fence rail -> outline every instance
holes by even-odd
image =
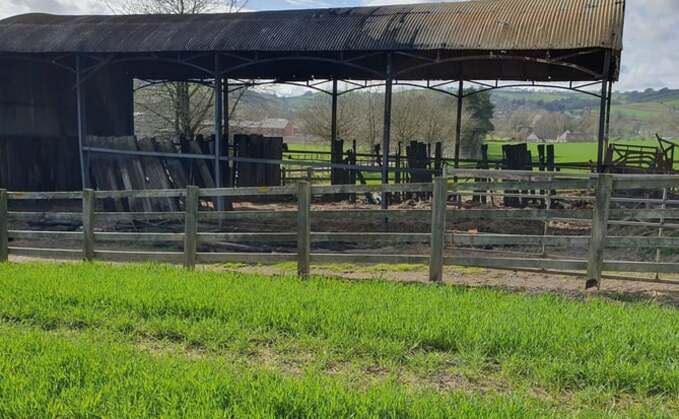
[[[679,238],[662,234],[673,227],[667,220],[679,220],[679,208],[668,208],[668,190],[679,188],[679,176],[655,176],[570,174],[462,169],[449,171],[447,178],[439,177],[430,184],[312,186],[306,182],[280,187],[224,189],[201,189],[191,186],[184,190],[96,191],[29,193],[0,191],[0,262],[8,260],[9,255],[97,260],[153,261],[180,263],[191,270],[199,263],[245,262],[250,263],[297,261],[299,275],[306,278],[310,273],[312,264],[338,263],[407,263],[430,264],[430,281],[441,281],[445,265],[506,269],[536,269],[574,272],[585,276],[588,287],[599,287],[605,272],[644,273],[679,273],[679,263],[647,262],[607,260],[605,256],[606,249],[632,248],[639,249],[671,249],[679,247]],[[392,209],[312,210],[312,198],[320,194],[413,193],[426,194],[432,197],[431,209]],[[314,224],[338,217],[348,217],[368,222],[426,223],[430,225],[429,233],[335,232],[311,231]],[[259,197],[284,196],[297,198],[297,209],[252,211],[200,211],[201,201],[218,197]],[[522,221],[541,221],[546,223],[544,234],[477,234],[449,232],[449,223],[465,220]],[[485,254],[469,256],[462,253],[470,248],[487,246],[528,246],[588,249],[588,259],[536,257],[498,257]],[[97,200],[113,198],[162,198],[176,197],[184,199],[184,211],[144,213],[124,212],[96,212]],[[481,195],[520,196],[533,200],[544,199],[545,208],[517,209],[496,208],[464,209],[449,207],[465,191],[474,191]],[[313,253],[313,244],[355,242],[371,244],[417,244],[429,247],[429,254]],[[199,252],[200,244],[221,242],[270,243],[296,243],[296,253],[237,253]],[[160,219],[184,224],[184,232],[103,232],[95,227],[99,221],[132,222]],[[289,232],[200,232],[199,223],[206,220],[223,222],[238,221],[261,223],[280,221],[291,227]],[[11,201],[82,199],[81,213],[9,211]],[[148,244],[183,243],[183,252],[162,251],[104,250],[97,245],[109,242],[144,243]],[[547,221],[568,220],[591,225],[591,235],[550,235]],[[40,231],[9,228],[15,223],[64,222],[79,223],[83,231]],[[624,224],[660,228],[661,234],[652,237],[608,235],[609,226]],[[566,190],[589,191],[589,195],[571,197],[592,204],[592,209],[553,209],[553,202],[570,197],[555,193]],[[42,240],[81,241],[81,249],[43,248],[12,246],[10,241]],[[632,189],[649,193],[664,191],[663,199],[647,197],[614,197],[615,191]],[[612,208],[629,203],[640,203],[647,208]],[[541,194],[520,192],[543,190]]]

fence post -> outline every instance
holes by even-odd
[[[434,180],[433,189],[432,212],[431,237],[430,281],[437,282],[441,282],[443,278],[443,256],[445,244],[446,222],[446,216],[448,193],[448,187],[447,178],[437,176]]]
[[[185,208],[185,224],[184,247],[184,268],[191,270],[195,269],[197,256],[197,233],[198,221],[199,199],[199,188],[196,186],[188,186],[186,191]]]
[[[95,246],[94,223],[96,200],[95,191],[91,189],[84,189],[82,197],[82,215],[83,237],[83,257],[85,261],[92,262],[95,257]]]
[[[8,202],[7,191],[3,189],[0,189],[0,263],[8,261],[9,252],[8,245],[9,238],[8,227]]]
[[[601,286],[601,277],[603,269],[604,255],[610,210],[611,197],[613,190],[613,176],[609,174],[599,174],[597,182],[595,206],[593,212],[591,240],[590,244],[589,253],[587,279],[586,288],[588,289]]]
[[[542,258],[547,258],[547,247],[545,244],[546,236],[550,235],[549,234],[550,228],[550,219],[548,215],[544,221],[543,232],[543,240],[541,252],[542,254]],[[548,189],[543,191],[546,195],[545,202],[545,207],[548,213],[552,208],[552,189]],[[552,177],[548,177],[547,179],[550,183],[554,180]]]
[[[309,182],[299,182],[297,195],[298,201],[297,231],[298,243],[298,275],[302,278],[307,278],[310,273],[310,263],[311,245],[310,234],[311,226],[310,222],[311,202],[311,188]]]
[[[668,192],[668,188],[663,188],[663,200],[661,206],[662,211],[667,209],[667,202],[669,198]],[[660,226],[658,232],[658,237],[660,238],[664,237],[665,218],[663,213],[663,215],[660,219]],[[655,260],[658,264],[662,262],[662,248],[657,248],[656,251],[656,260]],[[655,280],[660,280],[660,273],[656,272]]]

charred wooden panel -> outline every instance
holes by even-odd
[[[77,143],[77,138],[72,137],[43,139],[26,137],[6,137],[0,136],[0,188],[16,191],[64,191],[81,189],[80,167]]]
[[[88,135],[118,137],[134,135],[134,118],[133,79],[129,76],[119,67],[114,66],[97,72],[93,77],[85,82],[84,89],[85,93],[86,121]]]
[[[48,191],[81,189],[80,162],[77,144],[77,113],[74,75],[54,65],[12,61],[10,65],[0,65],[0,186],[11,190],[24,191]],[[85,82],[86,127],[89,135],[110,136],[133,135],[133,100],[132,79],[116,66],[98,72]]]
[[[54,66],[36,63],[18,62],[7,63],[3,62],[0,65],[0,137],[53,138],[62,138],[77,135],[76,126],[75,94],[72,89],[74,81],[73,75]]]
[[[240,158],[273,160],[282,161],[283,145],[282,138],[267,138],[256,135],[236,135],[234,138],[235,144],[236,156]],[[255,163],[249,162],[236,162],[237,178],[237,186],[241,187],[248,186],[279,186],[281,183],[281,170],[280,165],[276,164]]]

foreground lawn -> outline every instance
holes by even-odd
[[[679,312],[648,303],[621,303],[595,298],[582,302],[556,296],[528,296],[498,291],[376,282],[348,282],[320,279],[307,281],[215,272],[188,273],[173,267],[147,265],[113,266],[101,264],[0,264],[0,417],[88,416],[285,417],[540,417],[549,416],[674,417],[679,411]]]

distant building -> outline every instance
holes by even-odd
[[[542,141],[535,133],[531,133],[527,138],[527,142],[532,143],[537,143]]]
[[[567,130],[558,137],[557,138],[557,142],[561,143],[572,142],[590,142],[594,140],[593,136],[585,132]]]
[[[259,121],[233,121],[230,126],[231,129],[234,134],[250,134],[261,135],[267,137],[292,137],[297,135],[297,130],[293,124],[289,120],[281,118],[269,118]]]

